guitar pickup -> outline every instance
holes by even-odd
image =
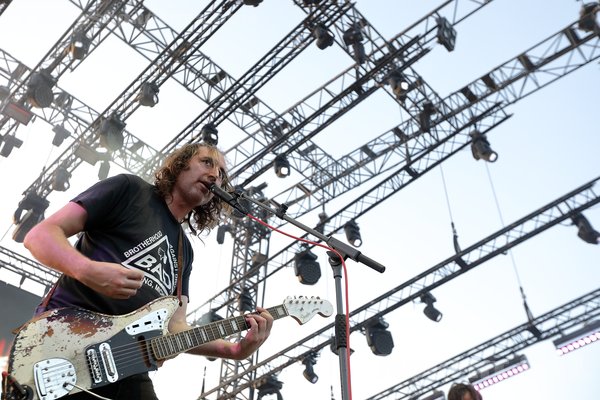
[[[112,350],[109,344],[105,342],[100,344],[99,348],[101,356],[102,362],[108,381],[112,383],[118,381],[118,375],[115,362],[113,357]]]

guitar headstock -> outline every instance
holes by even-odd
[[[289,315],[295,319],[300,324],[304,324],[316,314],[326,317],[331,316],[333,312],[332,304],[328,301],[317,297],[308,297],[302,296],[294,297],[288,296],[283,303]]]

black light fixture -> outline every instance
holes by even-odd
[[[329,218],[325,211],[324,210],[318,214],[319,222],[315,228],[316,231],[322,234],[324,233],[325,225]]]
[[[362,244],[362,240],[360,232],[360,228],[355,220],[350,220],[344,225],[344,229],[347,240],[355,247],[360,247]]]
[[[574,225],[578,226],[578,235],[581,239],[587,243],[594,244],[599,244],[600,233],[595,230],[585,216],[579,213],[577,213],[571,218]]]
[[[72,35],[71,42],[69,46],[69,51],[74,59],[80,60],[84,59],[88,52],[91,41],[86,35],[84,31],[77,31]]]
[[[303,372],[303,375],[310,383],[315,384],[318,380],[318,376],[314,370],[314,365],[316,364],[316,360],[319,354],[315,351],[312,351],[302,358],[302,364],[304,364],[305,368]]]
[[[564,335],[553,341],[555,347],[558,355],[563,355],[569,353],[592,343],[600,341],[600,320],[595,320],[568,334]]]
[[[32,73],[31,77],[27,84],[27,88],[26,95],[29,102],[33,107],[43,108],[48,107],[52,104],[54,97],[52,90],[56,82],[56,81],[47,70],[39,70],[41,71]]]
[[[392,90],[397,99],[404,102],[407,94],[410,88],[410,84],[402,72],[395,70],[390,75],[388,79],[388,83],[389,83]]]
[[[366,60],[366,55],[364,47],[362,43],[363,37],[362,31],[358,23],[353,23],[343,34],[343,39],[346,46],[351,46],[353,50],[352,54],[355,61],[360,64],[364,63]]]
[[[13,222],[16,226],[12,236],[13,240],[19,243],[22,243],[26,235],[31,229],[31,228],[44,219],[44,211],[49,207],[49,202],[34,192],[30,192],[19,202],[18,207],[13,216]],[[24,214],[23,216],[23,211],[28,211]]]
[[[107,178],[110,170],[110,164],[109,160],[103,160],[100,165],[98,172],[98,178],[99,180],[103,180]]]
[[[115,151],[120,149],[123,145],[124,139],[123,132],[126,125],[114,111],[109,117],[102,120],[99,130],[100,138],[100,142],[103,147],[110,151]]]
[[[394,345],[393,339],[391,334],[387,329],[390,325],[381,317],[380,317],[366,325],[365,332],[368,344],[374,355],[386,356],[392,353]]]
[[[527,359],[525,355],[514,355],[512,358],[485,371],[476,374],[475,376],[469,377],[469,381],[477,391],[485,388],[517,375],[529,369],[530,367]]]
[[[482,159],[489,162],[494,162],[498,159],[498,154],[494,151],[493,151],[487,138],[484,134],[476,130],[468,134],[472,137],[471,149],[473,157],[477,160]]]
[[[225,239],[225,233],[229,232],[230,234],[232,231],[232,226],[228,224],[219,225],[219,226],[217,230],[217,235],[216,239],[218,244],[223,244]]]
[[[10,89],[8,86],[0,85],[0,102],[3,101],[10,96]]]
[[[277,154],[273,162],[275,173],[279,178],[284,178],[290,175],[290,164],[285,154]]]
[[[297,276],[300,283],[307,285],[313,285],[317,283],[321,276],[320,264],[317,262],[318,256],[313,253],[308,249],[296,254],[294,258],[295,259],[294,266],[295,275]]]
[[[448,51],[453,51],[455,47],[456,38],[457,32],[449,21],[444,17],[438,17],[437,20],[438,28],[437,33],[437,37],[438,43],[442,44]]]
[[[334,44],[334,37],[326,28],[323,24],[317,24],[312,30],[312,35],[316,40],[316,44],[319,49],[323,50],[330,46]]]
[[[0,155],[3,157],[8,157],[11,153],[14,148],[20,148],[23,143],[23,141],[19,139],[15,136],[6,134],[6,135],[0,138],[2,142],[3,142],[2,147],[0,150]]]
[[[257,400],[259,400],[263,397],[267,395],[276,395],[276,400],[283,400],[280,390],[282,389],[283,383],[277,379],[277,377],[273,375],[269,375],[264,379],[259,382],[256,387],[258,389],[258,393]]]
[[[159,88],[157,84],[153,82],[144,82],[140,87],[140,91],[137,96],[136,99],[141,105],[150,107],[154,107],[159,101],[158,95],[159,91]]]
[[[207,123],[209,124],[204,125],[201,130],[200,132],[201,140],[202,141],[212,146],[216,146],[218,143],[218,132],[217,128],[211,123]]]
[[[580,14],[578,23],[578,27],[582,30],[588,32],[594,32],[599,29],[598,24],[596,18],[597,14],[600,9],[600,6],[598,2],[592,2],[583,4],[580,10]]]
[[[55,125],[52,130],[54,132],[54,136],[52,142],[53,146],[59,147],[64,141],[64,140],[70,136],[70,133],[61,125]]]
[[[255,306],[253,297],[248,288],[243,288],[238,298],[238,307],[239,311],[244,312],[250,312],[254,310]]]
[[[51,183],[51,189],[58,191],[65,191],[69,189],[70,185],[69,180],[71,177],[71,173],[63,166],[59,166],[54,173],[52,182]]]
[[[430,100],[425,100],[422,105],[422,109],[418,116],[419,116],[419,121],[421,128],[422,132],[429,132],[431,128],[431,118],[436,112],[436,108]]]
[[[433,304],[438,300],[429,292],[427,291],[420,295],[420,299],[422,303],[427,304],[423,311],[423,312],[431,321],[438,322],[442,319],[443,315],[440,311],[435,308]]]
[[[246,5],[250,5],[255,7],[259,5],[263,0],[243,0],[243,4]]]
[[[445,393],[439,390],[435,390],[429,395],[425,397],[420,397],[419,400],[446,400],[446,398]]]

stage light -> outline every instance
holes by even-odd
[[[437,390],[433,392],[429,395],[428,396],[419,398],[419,400],[446,400],[446,397],[444,392]]]
[[[218,244],[223,244],[225,239],[225,233],[227,232],[231,233],[232,232],[232,228],[229,224],[225,224],[223,225],[219,225],[218,229],[217,230],[217,235],[216,239]]]
[[[303,375],[310,383],[315,384],[318,380],[318,375],[314,371],[314,365],[316,364],[316,360],[318,356],[318,352],[312,351],[305,356],[302,360],[302,364],[304,364],[305,368],[303,372]]]
[[[52,89],[56,82],[56,81],[47,70],[40,70],[42,71],[32,73],[31,77],[27,85],[26,95],[29,102],[32,106],[40,108],[48,107],[53,103],[54,96]]]
[[[126,125],[114,111],[108,118],[103,119],[99,129],[100,139],[100,145],[110,151],[115,151],[120,149],[123,145],[124,139],[123,132]]]
[[[64,140],[70,136],[70,133],[63,126],[59,125],[55,125],[52,130],[54,132],[54,136],[52,142],[53,146],[59,147],[64,141]]]
[[[355,220],[350,220],[344,225],[344,229],[347,240],[355,247],[360,247],[362,244],[362,239],[360,233],[360,229],[358,225]]]
[[[599,29],[598,24],[596,18],[600,6],[598,2],[590,2],[592,3],[583,4],[580,10],[580,13],[578,25],[581,30],[588,32],[594,32]]]
[[[365,331],[367,342],[373,354],[384,356],[391,354],[394,344],[391,333],[387,329],[390,325],[381,317],[366,326]]]
[[[482,159],[489,162],[495,162],[498,157],[497,153],[492,150],[489,142],[484,134],[478,131],[474,131],[469,134],[472,138],[471,149],[473,157],[477,160]]]
[[[275,157],[273,164],[274,164],[274,168],[276,175],[280,178],[284,178],[290,175],[290,164],[287,158],[284,154],[280,154]]]
[[[423,311],[424,314],[431,320],[435,322],[439,322],[443,317],[442,313],[432,305],[437,301],[435,297],[429,292],[425,292],[419,297],[422,303],[427,304]]]
[[[2,108],[2,114],[10,118],[14,119],[21,124],[26,125],[30,122],[34,114],[26,107],[23,104],[10,101]]]
[[[306,285],[313,285],[317,283],[321,276],[320,264],[316,261],[319,257],[307,249],[295,255],[294,270],[299,282]]]
[[[201,142],[202,141],[210,145],[215,146],[218,144],[218,131],[214,125],[210,123],[203,126],[200,133],[201,138]]]
[[[57,168],[54,174],[51,186],[52,189],[58,191],[65,191],[69,189],[70,185],[69,181],[71,174],[66,168],[61,166]]]
[[[312,29],[312,34],[316,40],[316,44],[319,49],[323,50],[330,46],[334,44],[334,36],[327,30],[323,24],[318,24]]]
[[[101,164],[100,165],[98,172],[98,178],[99,180],[103,180],[107,178],[110,170],[110,162],[107,160],[103,160]]]
[[[50,203],[45,199],[33,192],[29,192],[25,196],[19,203],[17,208],[13,216],[13,222],[16,226],[12,236],[13,240],[19,243],[22,243],[26,235],[31,229],[31,228],[44,219],[44,213]],[[22,216],[24,210],[28,211]]]
[[[23,143],[23,141],[15,137],[16,136],[6,134],[5,136],[1,137],[0,138],[3,143],[2,147],[0,150],[0,155],[4,157],[8,157],[11,153],[14,148],[20,148]]]
[[[255,307],[254,301],[249,289],[244,287],[238,297],[238,307],[239,311],[244,312],[249,312],[254,311]]]
[[[275,394],[277,400],[283,400],[280,390],[282,389],[283,383],[277,379],[275,375],[269,375],[264,379],[259,382],[256,387],[258,389],[258,393],[257,400],[260,400],[263,396]]]
[[[581,239],[587,243],[594,244],[599,244],[600,233],[595,230],[591,225],[589,221],[582,214],[578,213],[571,218],[574,225],[578,226],[578,235]]]
[[[600,320],[596,320],[569,334],[561,336],[561,337],[553,341],[555,347],[558,355],[563,355],[600,340]]]
[[[74,33],[71,39],[71,43],[69,47],[69,51],[74,59],[78,59],[79,60],[83,59],[87,55],[91,41],[82,30]]]
[[[422,105],[422,109],[419,115],[419,120],[422,132],[429,132],[431,128],[431,118],[436,112],[435,107],[431,101],[425,100]]]
[[[397,99],[404,102],[407,94],[410,88],[410,84],[404,75],[399,71],[393,71],[390,75],[388,79],[388,83],[389,83],[392,90]]]
[[[319,222],[315,228],[316,231],[322,234],[324,233],[325,225],[327,221],[329,218],[327,214],[324,211],[318,214]]]
[[[243,0],[243,4],[246,5],[250,5],[255,7],[259,5],[263,0]]]
[[[91,165],[95,165],[103,156],[97,151],[95,149],[84,143],[81,143],[75,150],[74,154],[80,159],[90,164]]]
[[[453,51],[455,47],[456,38],[457,32],[449,21],[444,17],[438,17],[437,20],[438,27],[437,36],[438,43],[442,44],[448,51]]]
[[[343,33],[343,39],[346,46],[351,46],[353,50],[352,54],[355,61],[360,64],[364,63],[366,60],[366,55],[364,47],[362,43],[363,39],[362,31],[359,25],[355,23]]]
[[[5,100],[6,99],[10,96],[10,89],[8,86],[0,85],[0,102]]]
[[[479,391],[485,388],[519,374],[529,369],[529,364],[525,355],[517,355],[512,359],[481,373],[479,373],[474,376],[469,378],[469,381],[475,389]]]
[[[146,106],[152,107],[159,102],[158,94],[159,92],[159,88],[157,84],[148,82],[144,82],[140,87],[140,91],[137,96],[136,99],[141,105]]]

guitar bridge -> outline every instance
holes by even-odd
[[[96,351],[92,347],[86,351],[87,360],[91,375],[94,383],[100,383],[102,380],[102,376],[100,364]]]
[[[34,364],[34,377],[37,394],[40,399],[44,399],[49,397],[54,398],[58,398],[66,395],[70,392],[77,380],[76,372],[72,363],[65,359],[57,358],[50,358]]]

